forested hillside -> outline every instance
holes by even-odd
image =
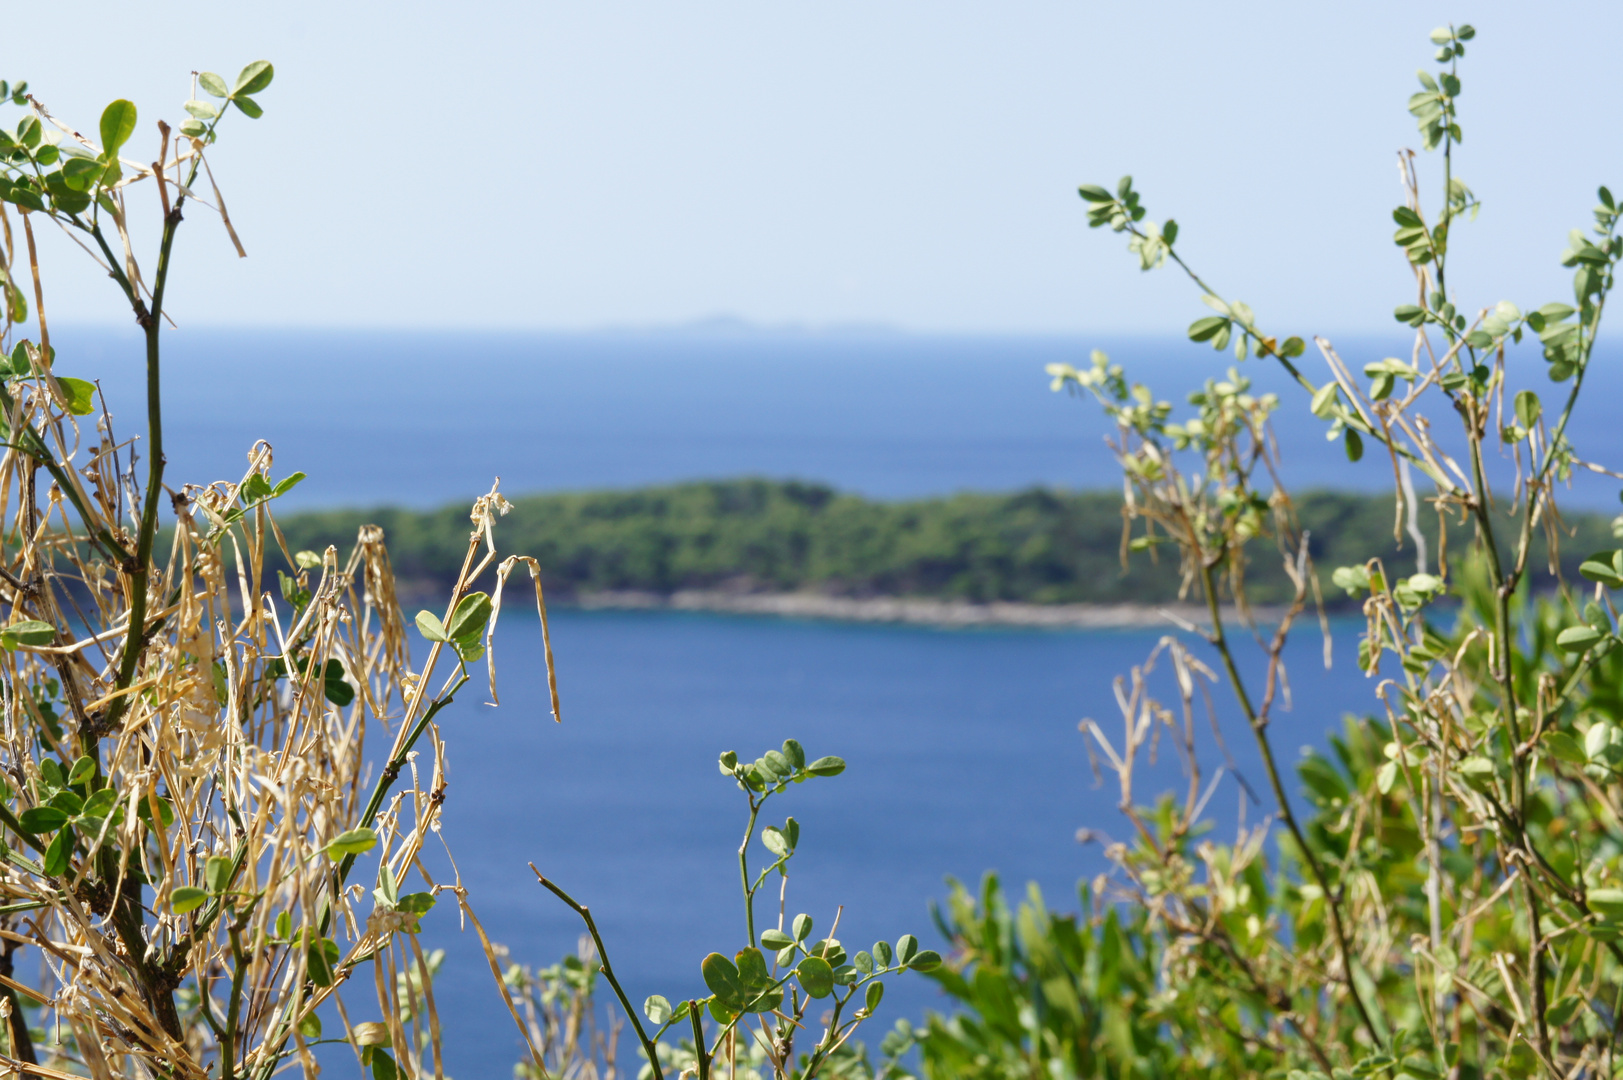
[[[1179,584],[1176,563],[1147,551],[1132,553],[1126,572],[1121,565],[1121,498],[1116,493],[1033,490],[1010,494],[970,494],[903,502],[875,501],[814,484],[746,479],[619,491],[520,497],[499,527],[506,550],[534,554],[546,570],[548,587],[557,598],[607,589],[666,593],[685,588],[725,588],[1034,602],[1159,602],[1175,598]],[[470,530],[465,506],[423,512],[393,509],[317,512],[291,516],[280,523],[291,549],[319,549],[332,542],[347,551],[362,523],[383,527],[397,574],[408,583],[444,582],[455,576]],[[1328,589],[1328,570],[1381,550],[1398,571],[1413,571],[1413,552],[1407,541],[1401,554],[1393,540],[1393,508],[1389,498],[1311,491],[1296,501]],[[1248,576],[1258,602],[1284,598],[1288,585],[1269,542],[1253,542]],[[1577,534],[1562,547],[1570,571],[1584,555],[1610,545],[1610,527],[1597,516],[1578,516],[1567,522]]]

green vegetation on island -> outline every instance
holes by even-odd
[[[1176,599],[1181,584],[1176,549],[1133,550],[1123,571],[1121,494],[1034,489],[1008,494],[969,493],[907,501],[879,501],[809,483],[743,479],[599,492],[517,497],[501,528],[510,549],[535,556],[556,599],[608,590],[634,590],[666,594],[682,589],[729,589],[1040,603],[1160,603]],[[362,524],[383,528],[397,576],[412,587],[453,581],[461,565],[470,527],[465,505],[433,510],[333,510],[290,515],[279,522],[292,552],[334,544],[347,553]],[[1406,534],[1401,551],[1394,537],[1394,508],[1390,496],[1318,491],[1296,497],[1295,507],[1331,601],[1330,571],[1379,553],[1394,570],[1413,571],[1415,550]],[[1259,604],[1287,600],[1292,588],[1277,559],[1258,543],[1249,548],[1248,597]],[[1576,533],[1562,548],[1570,578],[1581,556],[1610,544],[1610,526],[1598,516],[1577,515],[1565,524]],[[1422,526],[1435,538],[1436,516],[1428,512]],[[1458,528],[1462,551],[1468,529]]]

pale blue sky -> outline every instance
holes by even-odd
[[[1075,186],[1134,173],[1152,214],[1181,221],[1183,250],[1215,283],[1288,332],[1384,329],[1408,287],[1387,214],[1400,198],[1394,152],[1418,141],[1404,104],[1431,52],[1425,33],[1450,17],[1479,28],[1462,68],[1465,141],[1458,169],[1486,203],[1480,220],[1455,240],[1465,304],[1565,298],[1567,275],[1555,262],[1569,228],[1587,224],[1597,182],[1623,189],[1623,145],[1615,118],[1623,71],[1613,60],[1623,5],[1594,3],[972,3],[875,0],[536,3],[296,2],[221,5],[76,3],[69,29],[50,4],[9,10],[0,77],[25,78],[57,114],[92,129],[105,101],[127,95],[142,109],[133,151],[155,153],[154,119],[179,120],[190,68],[234,72],[259,56],[278,66],[260,122],[233,117],[212,160],[251,258],[238,262],[215,221],[194,210],[185,229],[172,310],[188,324],[564,328],[669,324],[724,314],[769,323],[881,323],[928,331],[1175,333],[1204,310],[1171,274],[1139,275],[1116,236],[1088,230]],[[64,322],[123,319],[104,281],[59,237],[48,238],[49,312]]]

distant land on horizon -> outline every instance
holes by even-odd
[[[1051,392],[1046,364],[1086,364],[1095,345],[1182,412],[1187,392],[1237,366],[1262,391],[1281,397],[1274,424],[1287,490],[1327,487],[1375,493],[1392,485],[1391,463],[1372,453],[1354,465],[1310,412],[1306,394],[1273,363],[1246,361],[1173,336],[1149,338],[938,337],[899,332],[770,332],[727,320],[678,332],[604,332],[588,334],[188,330],[170,334],[164,363],[167,476],[174,484],[240,480],[248,451],[259,438],[274,446],[277,473],[307,472],[283,511],[389,505],[427,511],[486,492],[497,476],[508,493],[596,491],[741,476],[812,480],[877,500],[937,498],[956,492],[1016,492],[1035,487],[1090,489],[1118,484],[1120,470],[1105,440],[1115,427],[1093,401]],[[124,333],[53,332],[60,374],[98,379],[110,404],[117,438],[143,441],[146,416],[140,343]],[[1623,461],[1623,427],[1614,423],[1607,403],[1623,395],[1623,353],[1597,353],[1589,400],[1574,415],[1568,434],[1584,459],[1614,466]],[[1617,505],[1617,483],[1585,472],[1564,501],[1569,509],[1607,510]],[[1536,348],[1524,344],[1510,360],[1516,385],[1549,386]],[[1390,354],[1403,329],[1394,325],[1395,338],[1342,342],[1341,354],[1353,365]],[[1510,462],[1495,455],[1487,462],[1490,481],[1509,490]]]
[[[818,484],[739,479],[611,491],[523,496],[495,526],[499,551],[538,558],[551,599],[592,605],[637,593],[655,607],[678,594],[710,593],[691,605],[728,608],[724,597],[795,595],[852,600],[914,599],[976,605],[1161,605],[1179,602],[1177,552],[1134,553],[1123,571],[1120,493],[1037,488],[1006,494],[963,493],[941,498],[880,502]],[[427,512],[388,508],[297,513],[278,520],[290,550],[321,550],[331,543],[347,554],[362,524],[381,525],[403,594],[441,596],[460,568],[470,533],[467,502]],[[1390,497],[1321,491],[1300,494],[1294,499],[1329,601],[1337,602],[1329,572],[1379,554],[1393,574],[1413,572],[1413,546],[1394,543]],[[1249,598],[1260,605],[1287,602],[1292,590],[1270,541],[1251,544],[1247,574]],[[1577,533],[1561,552],[1568,577],[1591,552],[1614,545],[1608,522],[1596,514],[1573,514],[1566,521]],[[493,574],[487,571],[478,587],[490,588]]]

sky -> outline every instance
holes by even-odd
[[[721,317],[816,328],[854,324],[948,333],[1176,333],[1204,311],[1191,287],[1167,270],[1141,275],[1118,235],[1088,230],[1076,187],[1132,173],[1153,218],[1180,221],[1180,249],[1219,291],[1252,304],[1266,325],[1294,333],[1383,331],[1411,291],[1388,214],[1401,199],[1395,152],[1419,140],[1405,105],[1420,67],[1435,70],[1427,32],[1452,18],[1479,29],[1461,66],[1464,139],[1456,169],[1485,203],[1479,220],[1455,234],[1453,279],[1462,308],[1508,299],[1527,307],[1567,297],[1569,274],[1557,264],[1569,228],[1587,225],[1598,182],[1623,189],[1623,148],[1612,116],[1623,73],[1608,57],[1623,25],[1623,5],[1595,3],[1107,3],[1055,0],[1002,4],[909,0],[765,0],[417,3],[290,2],[218,5],[77,3],[70,36],[51,4],[8,11],[0,78],[24,79],[56,115],[90,132],[107,101],[127,96],[141,111],[129,153],[156,154],[156,118],[179,123],[192,69],[226,74],[259,57],[277,65],[260,121],[233,115],[210,159],[249,257],[239,261],[211,212],[194,206],[178,248],[170,312],[183,325],[527,330],[665,326]],[[42,236],[49,316],[73,324],[127,320],[110,283],[60,235]],[[151,188],[133,197],[148,249],[159,214]],[[1435,154],[1421,163],[1431,205],[1441,177]]]

